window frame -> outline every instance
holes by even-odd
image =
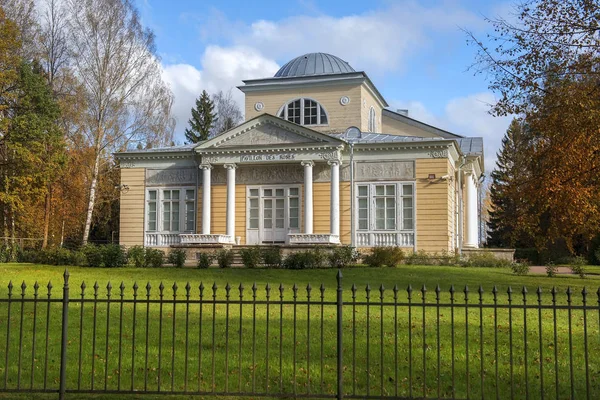
[[[145,191],[144,227],[144,233],[163,234],[171,234],[196,233],[197,217],[197,206],[198,202],[197,195],[197,188],[194,186],[169,187],[147,187]],[[163,212],[164,194],[165,191],[176,191],[179,190],[179,230],[164,230]],[[152,201],[156,203],[156,230],[149,230],[149,205]],[[192,225],[192,230],[186,230],[187,220],[187,204],[193,202],[194,219]],[[186,193],[191,190],[193,193],[193,200],[186,198]],[[150,192],[156,192],[156,200],[150,200]],[[173,199],[167,201],[173,202]]]
[[[302,126],[329,126],[329,116],[326,110],[319,101],[309,97],[298,97],[300,98],[295,98],[288,101],[282,106],[281,106],[276,115],[280,118],[290,122],[296,123]],[[305,124],[305,118],[306,102],[309,101],[316,103],[316,112],[317,124]],[[296,102],[296,101],[300,101],[300,114],[299,119],[300,123],[295,122],[288,119],[289,115],[288,112],[289,106]],[[323,115],[327,121],[324,124],[322,121]]]
[[[381,233],[404,232],[415,232],[416,210],[416,199],[415,182],[411,181],[376,181],[374,182],[359,182],[355,183],[355,205],[354,209],[355,215],[355,231],[358,233]],[[386,188],[391,185],[394,185],[394,200],[395,208],[394,213],[395,219],[394,228],[377,229],[376,202],[376,198],[390,198],[391,195],[385,194]],[[360,219],[359,215],[360,205],[360,199],[367,199],[367,229],[360,228]],[[405,226],[404,209],[404,198],[411,198],[411,215],[410,219],[412,227],[408,228]],[[376,192],[376,186],[384,186],[384,195],[377,196]],[[404,195],[404,186],[411,186],[411,196]],[[360,187],[367,187],[367,195],[360,195]],[[384,223],[387,228],[387,214],[384,219]],[[387,210],[387,206],[384,210]]]

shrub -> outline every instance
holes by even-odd
[[[249,248],[244,248],[240,250],[240,255],[243,263],[245,267],[250,268],[255,268],[259,266],[262,260],[261,252],[260,248],[256,247],[247,247]]]
[[[91,244],[87,244],[83,246],[82,245],[81,250],[84,255],[86,265],[90,267],[103,267],[104,263],[102,251],[98,246]]]
[[[555,277],[557,272],[557,267],[554,263],[550,262],[545,266],[547,276],[550,277]]]
[[[452,252],[448,252],[446,249],[442,250],[441,254],[438,259],[439,261],[439,265],[449,266],[454,265],[458,265],[460,262],[460,256],[458,253]]]
[[[334,268],[344,268],[357,261],[359,256],[355,248],[351,246],[340,246],[334,248],[328,256],[329,265]]]
[[[570,267],[572,273],[579,275],[580,278],[585,278],[585,271],[584,267],[586,264],[586,258],[579,256],[574,259],[573,263]]]
[[[295,252],[288,255],[283,262],[282,266],[286,269],[310,269],[319,268],[323,266],[324,262],[323,252],[317,248],[317,249],[305,251]]]
[[[145,266],[153,268],[159,268],[163,266],[164,260],[164,252],[158,249],[146,248],[145,255]]]
[[[372,249],[371,253],[363,258],[363,262],[371,267],[383,267],[381,266],[395,267],[403,261],[404,257],[404,253],[401,248],[395,247],[376,247]]]
[[[431,263],[431,258],[429,254],[425,251],[423,250],[418,250],[420,251],[410,253],[406,258],[406,259],[405,263],[409,265],[430,265]]]
[[[201,269],[208,269],[212,264],[213,258],[214,260],[214,255],[210,253],[199,253],[197,256],[198,264],[197,262],[197,267]]]
[[[522,263],[514,262],[515,263],[511,263],[510,267],[513,273],[517,275],[523,276],[528,274],[530,270],[530,266],[526,263]]]
[[[127,255],[123,247],[117,244],[108,244],[100,247],[104,265],[104,267],[109,268],[113,268],[124,267],[127,263]]]
[[[229,268],[232,266],[234,258],[234,254],[232,250],[223,249],[218,251],[216,256],[217,260],[217,262],[220,268]]]
[[[540,254],[536,248],[517,248],[514,255],[515,259],[519,261],[524,261],[534,265],[540,265]]]
[[[493,268],[502,268],[511,267],[512,262],[508,260],[495,257],[493,253],[487,252],[477,252],[469,255],[465,260],[461,261],[460,265],[464,267],[470,267]]]
[[[146,249],[142,246],[132,246],[128,251],[128,257],[129,263],[138,268],[142,268],[147,267],[146,256]]]
[[[4,244],[0,247],[0,263],[11,262],[17,261],[21,252],[21,250],[16,242]]]
[[[172,249],[169,253],[167,257],[167,262],[175,267],[179,268],[184,267],[187,256],[185,250],[181,249]]]
[[[280,247],[272,246],[274,247],[268,247],[261,249],[261,254],[263,263],[266,267],[271,268],[277,268],[281,267],[282,263],[282,256]]]

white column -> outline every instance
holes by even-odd
[[[313,171],[314,161],[302,161],[301,164],[304,168],[304,233],[309,234],[313,234]]]
[[[340,232],[340,209],[339,186],[339,170],[340,160],[332,160],[327,163],[331,166],[331,173],[330,208],[330,230],[331,235],[337,235],[339,238]]]
[[[199,166],[202,170],[203,183],[202,198],[202,228],[201,233],[206,235],[210,234],[211,218],[211,173],[212,165],[208,164],[203,164]]]
[[[225,164],[224,166],[227,170],[227,192],[226,215],[226,235],[229,236],[232,241],[235,241],[235,174],[236,164]]]
[[[472,172],[465,175],[465,225],[465,230],[464,247],[477,248],[478,246],[478,235],[477,202],[477,189],[475,180],[475,176]]]

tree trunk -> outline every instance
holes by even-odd
[[[95,156],[94,169],[93,167],[92,177],[90,185],[89,198],[86,220],[83,236],[83,244],[87,244],[89,237],[90,230],[95,202],[96,193],[98,177],[99,173],[100,153],[101,152],[97,151]]]
[[[50,186],[45,196],[45,200],[44,221],[44,229],[43,236],[42,249],[45,249],[48,245],[48,240],[50,220],[52,190]]]

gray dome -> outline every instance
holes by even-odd
[[[339,74],[352,72],[356,72],[347,62],[333,55],[325,53],[309,53],[295,58],[288,62],[280,68],[274,76],[275,77],[296,77],[331,74]]]

